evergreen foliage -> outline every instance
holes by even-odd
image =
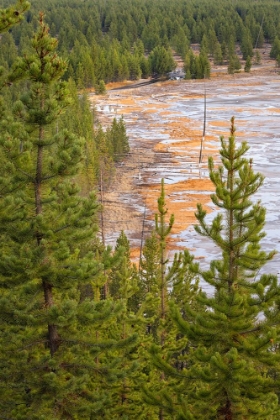
[[[106,86],[103,80],[100,80],[95,86],[95,93],[98,95],[104,95],[106,92]]]
[[[206,77],[206,78],[210,76],[210,63],[206,54],[205,49],[202,50],[199,55],[195,55],[191,49],[190,49],[187,54],[185,58],[184,65],[184,70],[186,74],[186,79],[202,79]]]
[[[248,56],[249,57],[252,57],[253,55],[253,45],[251,36],[250,32],[248,28],[246,28],[243,32],[241,44],[241,50],[243,55],[243,59],[246,60]]]
[[[117,118],[114,118],[111,127],[106,130],[106,135],[110,150],[112,151],[112,157],[115,162],[121,161],[130,150],[129,146],[128,137],[126,133],[126,129],[123,117],[122,117],[117,120]]]
[[[216,43],[214,48],[213,55],[214,60],[214,64],[219,65],[223,64],[223,58],[222,49],[220,43]]]
[[[153,74],[164,75],[172,70],[176,67],[176,64],[173,59],[171,50],[166,48],[162,46],[156,46],[152,51],[149,57],[150,67]]]
[[[122,230],[116,242],[116,251],[122,250],[122,257],[114,269],[110,276],[109,283],[109,288],[110,294],[114,300],[123,299],[125,298],[127,302],[127,308],[134,313],[137,313],[139,308],[138,307],[143,298],[139,293],[141,287],[137,270],[135,264],[132,264],[130,258],[130,245],[126,235]]]
[[[270,56],[271,58],[275,58],[276,59],[280,54],[280,41],[278,37],[276,37],[273,42],[272,47],[270,51]]]
[[[261,64],[261,56],[259,51],[256,51],[255,54],[254,60],[254,64],[259,65]]]
[[[179,330],[188,340],[189,345],[192,350],[188,368],[183,370],[181,377],[181,389],[192,388],[187,394],[188,401],[182,399],[179,393],[178,398],[181,402],[178,419],[204,418],[206,412],[209,419],[276,419],[280,415],[275,383],[268,373],[273,366],[277,367],[278,359],[274,344],[279,338],[279,303],[280,290],[276,277],[272,275],[260,275],[259,271],[264,264],[273,257],[274,252],[266,253],[261,248],[260,242],[264,235],[265,210],[259,202],[252,201],[252,197],[263,183],[263,176],[253,171],[252,162],[244,157],[249,148],[244,141],[238,148],[235,137],[234,119],[232,118],[230,136],[227,142],[222,137],[220,154],[223,165],[215,169],[212,158],[209,159],[210,178],[217,189],[211,197],[213,203],[221,210],[209,226],[206,219],[206,212],[199,203],[196,215],[199,224],[195,227],[198,233],[211,239],[220,250],[221,259],[212,261],[207,271],[200,269],[198,264],[191,264],[191,269],[213,288],[213,296],[208,296],[202,291],[196,296],[197,307],[186,304],[183,313],[179,305],[174,304],[172,313]],[[172,369],[162,362],[161,366],[163,370]]]
[[[145,369],[147,382],[143,388],[144,400],[152,407],[158,407],[158,419],[173,419],[178,407],[176,391],[180,388],[180,380],[181,372],[188,354],[187,343],[184,337],[180,335],[171,320],[169,307],[171,299],[176,301],[181,308],[183,302],[188,302],[191,306],[197,291],[197,283],[188,269],[192,259],[187,252],[175,254],[172,263],[167,256],[167,243],[174,221],[173,215],[166,221],[167,210],[165,199],[164,183],[162,180],[161,192],[158,202],[158,212],[155,216],[155,229],[145,243],[143,251],[143,258],[141,262],[140,273],[146,295],[142,305],[142,310],[145,314],[147,333],[143,356],[144,360],[148,360],[149,364]],[[158,368],[162,366],[168,367],[160,372]]]
[[[29,1],[23,0],[18,0],[16,4],[4,9],[0,9],[0,33],[6,32],[7,31],[13,26],[17,24],[22,21],[24,17],[24,13],[29,9],[30,5]]]
[[[124,376],[125,370],[121,364],[122,353],[129,351],[129,344],[135,340],[133,335],[123,337],[107,330],[105,322],[115,323],[125,307],[120,303],[116,304],[110,301],[99,301],[100,291],[106,281],[106,272],[113,263],[108,251],[102,253],[96,237],[96,219],[97,205],[95,197],[92,193],[86,198],[81,197],[74,179],[84,154],[84,140],[64,130],[53,133],[57,119],[68,102],[66,84],[60,80],[67,65],[56,53],[57,41],[50,34],[41,14],[38,30],[32,40],[33,54],[17,59],[9,80],[26,79],[28,89],[14,107],[15,122],[7,113],[1,118],[1,190],[0,215],[1,255],[0,271],[1,289],[1,414],[3,418],[31,419],[89,418],[103,412],[114,403],[108,390],[111,383]],[[85,286],[91,287],[93,299],[83,298],[82,291]]]
[[[79,94],[75,83],[73,79],[70,79],[68,83],[68,88],[71,102],[62,115],[60,115],[54,128],[54,134],[59,130],[61,131],[66,129],[79,138],[84,138],[83,164],[76,178],[81,188],[82,195],[89,194],[96,186],[98,182],[97,178],[98,170],[98,157],[97,144],[94,130],[95,112],[92,108],[86,93],[81,93]]]
[[[262,0],[257,2],[245,1],[234,3],[230,0],[205,2],[201,0],[186,5],[184,0],[176,0],[176,2],[167,2],[163,0],[134,0],[130,2],[123,0],[118,2],[97,0],[93,3],[89,0],[82,2],[75,0],[66,3],[67,0],[49,1],[36,0],[20,28],[16,27],[11,32],[14,42],[20,53],[26,52],[28,41],[34,29],[37,13],[42,10],[47,13],[46,19],[50,27],[52,36],[57,36],[59,40],[59,53],[70,61],[63,79],[73,78],[79,88],[98,86],[100,82],[119,81],[129,78],[133,80],[138,78],[151,76],[155,70],[150,68],[151,62],[148,57],[155,48],[164,48],[167,52],[170,48],[184,59],[191,43],[199,43],[201,51],[214,57],[217,64],[221,63],[220,47],[225,61],[233,52],[232,50],[226,58],[226,50],[230,51],[232,42],[240,45],[245,60],[248,54],[252,57],[252,46],[259,48],[266,42],[272,42],[279,34],[279,3],[274,1],[269,2]],[[4,61],[0,57],[0,64],[5,66]],[[8,5],[11,0],[5,0]]]
[[[237,55],[238,54],[234,54],[230,56],[228,66],[228,74],[233,74],[241,69],[241,64],[239,59]]]
[[[0,111],[0,315],[0,417],[4,419],[105,419],[195,420],[207,418],[211,420],[276,420],[279,416],[279,308],[280,288],[274,275],[260,275],[261,267],[275,255],[261,250],[266,210],[252,197],[263,184],[263,176],[252,170],[252,161],[244,157],[248,150],[246,142],[237,147],[233,118],[228,141],[221,139],[221,166],[217,168],[209,158],[210,177],[216,189],[211,201],[221,210],[209,225],[202,205],[197,208],[197,232],[210,239],[220,250],[220,259],[212,261],[208,270],[201,269],[187,250],[168,257],[168,242],[174,221],[173,214],[168,220],[163,180],[159,199],[154,231],[145,242],[139,268],[130,261],[130,245],[125,233],[121,232],[114,251],[99,241],[97,221],[100,210],[93,190],[97,184],[101,195],[114,177],[114,162],[120,162],[130,149],[123,118],[115,118],[106,131],[97,125],[86,94],[78,94],[77,88],[96,86],[102,94],[107,81],[148,77],[153,73],[164,74],[175,68],[171,48],[184,57],[187,78],[205,78],[210,74],[209,53],[217,64],[229,60],[229,74],[242,68],[234,48],[240,44],[246,63],[244,70],[250,71],[253,45],[261,46],[265,38],[274,41],[270,56],[279,61],[279,4],[270,1],[263,16],[263,2],[207,2],[200,0],[196,3],[136,0],[115,2],[66,0],[42,2],[38,0],[30,12],[28,2],[20,0],[13,6],[6,0],[6,9],[0,10],[0,70],[1,82]],[[49,28],[42,13],[34,36],[36,8],[48,9]],[[211,297],[199,289],[198,276],[214,288]],[[200,53],[196,56],[189,47],[191,42],[200,43]],[[68,64],[61,56],[69,57]]]
[[[250,72],[252,63],[251,62],[251,58],[248,54],[245,64],[244,69],[244,71],[249,73]]]

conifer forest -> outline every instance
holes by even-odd
[[[253,163],[254,151],[247,142],[239,140],[234,116],[228,122],[228,135],[220,137],[218,159],[208,158],[208,178],[213,188],[209,200],[217,210],[209,222],[204,204],[197,202],[194,228],[198,235],[210,241],[216,253],[208,266],[200,264],[189,248],[180,249],[169,259],[168,248],[176,215],[168,211],[165,179],[161,181],[151,233],[141,242],[140,259],[132,259],[129,235],[120,229],[115,245],[107,245],[104,235],[103,191],[111,188],[117,170],[129,156],[131,145],[124,116],[117,116],[104,127],[98,119],[96,109],[89,100],[89,92],[105,98],[109,84],[166,82],[170,74],[178,74],[178,64],[185,80],[198,83],[211,76],[211,66],[224,66],[228,79],[242,72],[248,73],[262,62],[262,47],[268,44],[275,75],[280,73],[280,0],[35,0],[1,0],[0,5],[0,335],[0,420],[280,420],[280,284],[276,274],[261,269],[276,256],[276,251],[264,247],[266,209],[257,196],[266,179]],[[201,283],[211,286],[212,293],[206,292]]]

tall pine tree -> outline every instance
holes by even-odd
[[[212,286],[213,294],[209,296],[202,292],[196,297],[198,308],[185,304],[183,315],[179,305],[173,304],[173,317],[180,331],[187,339],[192,352],[191,357],[192,363],[182,371],[181,379],[182,389],[191,384],[192,389],[187,396],[187,402],[182,400],[182,395],[178,392],[178,399],[182,401],[176,419],[204,419],[206,411],[208,419],[230,420],[249,419],[275,419],[280,416],[275,384],[269,374],[271,367],[276,367],[279,357],[275,350],[275,344],[279,339],[279,305],[280,289],[275,276],[268,274],[259,275],[259,271],[267,261],[273,257],[274,252],[267,253],[262,250],[260,242],[264,235],[265,210],[259,202],[253,201],[253,196],[263,183],[263,176],[252,169],[252,161],[243,157],[249,148],[245,142],[238,146],[235,137],[234,119],[232,119],[229,141],[222,138],[220,151],[222,166],[215,168],[213,160],[209,159],[210,177],[217,189],[211,196],[213,203],[221,209],[210,225],[207,223],[205,210],[199,204],[196,215],[198,222],[196,229],[198,233],[211,239],[220,250],[221,258],[212,261],[208,270],[204,271],[196,264],[191,265],[192,270],[203,278],[206,283]],[[168,368],[162,364],[163,370]]]
[[[125,374],[117,366],[123,348],[127,352],[133,336],[117,339],[108,333],[104,323],[114,319],[124,310],[122,304],[109,301],[100,301],[98,292],[106,281],[106,269],[111,264],[108,252],[102,255],[96,242],[96,218],[97,204],[94,194],[82,199],[74,179],[84,155],[84,141],[64,130],[54,131],[57,119],[68,103],[66,83],[60,80],[67,65],[56,53],[57,41],[49,36],[49,31],[41,14],[38,31],[32,40],[33,54],[17,60],[9,80],[27,79],[26,91],[14,107],[15,122],[7,115],[2,114],[0,143],[1,149],[0,245],[1,259],[0,265],[1,357],[1,417],[19,419],[68,419],[93,418],[111,403],[107,380],[112,382]],[[86,284],[91,287],[94,299],[84,298],[81,292]]]
[[[144,370],[147,377],[147,384],[143,388],[145,401],[150,405],[158,409],[158,420],[174,419],[174,413],[178,410],[175,391],[180,385],[177,379],[181,377],[182,363],[185,353],[188,353],[187,342],[184,336],[180,335],[171,320],[169,307],[171,298],[180,305],[186,301],[190,304],[197,292],[197,284],[189,268],[192,259],[187,252],[175,254],[172,262],[168,257],[168,238],[171,232],[174,221],[173,214],[167,222],[166,217],[168,212],[165,199],[164,183],[162,180],[161,192],[158,202],[158,212],[155,217],[155,229],[151,236],[146,242],[143,251],[143,258],[141,262],[141,275],[146,291],[146,297],[142,304],[142,311],[146,320],[146,334],[144,348],[141,355],[145,367],[145,360],[147,365]],[[160,372],[158,368],[163,363],[165,367],[171,365],[171,369],[164,369]]]

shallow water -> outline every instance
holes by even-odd
[[[262,242],[264,251],[275,249],[278,253],[274,259],[266,265],[263,271],[280,275],[280,114],[280,97],[279,93],[280,81],[279,75],[255,77],[249,75],[241,79],[237,78],[216,80],[180,82],[146,86],[139,90],[108,92],[107,104],[100,112],[112,118],[122,114],[126,125],[132,151],[136,150],[142,160],[141,177],[147,185],[158,183],[163,177],[166,184],[173,184],[187,179],[208,178],[207,161],[208,156],[212,155],[217,163],[221,135],[228,137],[231,116],[235,116],[236,136],[238,141],[247,141],[250,147],[247,158],[252,158],[254,170],[262,173],[266,178],[264,184],[255,196],[253,200],[261,200],[267,211],[265,231],[266,235]],[[200,237],[191,226],[175,236],[177,244],[191,249],[196,258],[206,267],[209,262],[218,256],[218,249],[208,240]],[[203,163],[199,165],[198,160],[201,134],[203,128],[204,98],[205,91],[207,104],[206,123],[206,136],[203,153]],[[143,148],[152,148],[160,142],[165,148],[165,153],[156,152],[153,164],[145,164]],[[194,132],[188,136],[176,136],[176,125],[172,134],[171,123],[177,123],[181,127],[190,127]],[[125,96],[132,99],[133,104],[123,105],[120,100]],[[192,141],[191,146],[182,147],[182,142],[186,139]],[[207,216],[210,220],[215,216],[215,211]],[[175,200],[180,200],[180,196],[176,195]]]

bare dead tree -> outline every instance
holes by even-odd
[[[202,154],[203,146],[205,138],[206,124],[206,112],[207,108],[206,105],[206,87],[204,82],[204,112],[203,127],[203,131],[201,141],[200,149],[199,160],[199,164],[202,163]]]
[[[140,247],[139,265],[139,270],[141,266],[142,257],[142,254],[144,238],[145,219],[146,217],[146,204],[144,204],[144,210],[142,224],[141,238]]]

